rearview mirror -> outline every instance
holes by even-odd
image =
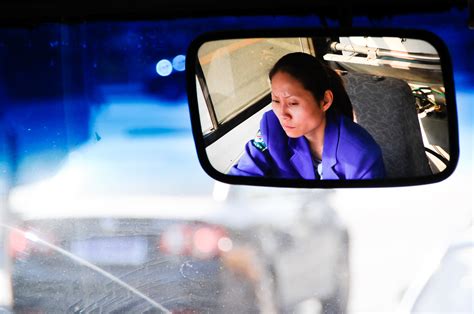
[[[192,127],[199,159],[204,170],[214,178],[225,183],[293,187],[370,187],[411,185],[432,183],[445,179],[454,171],[458,158],[457,118],[450,58],[443,42],[432,34],[424,31],[351,29],[347,31],[309,30],[279,31],[261,31],[206,34],[196,39],[189,48],[186,62],[188,90]]]

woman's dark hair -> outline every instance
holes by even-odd
[[[336,114],[348,116],[353,121],[353,114],[351,102],[344,87],[342,79],[335,71],[312,55],[300,52],[288,54],[279,59],[270,71],[269,74],[270,81],[276,73],[281,72],[287,73],[299,81],[306,90],[310,91],[318,102],[322,100],[326,90],[331,90],[333,94],[333,103],[327,112],[335,112]]]

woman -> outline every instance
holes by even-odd
[[[311,55],[303,53],[291,53],[284,56],[274,65],[269,74],[271,84],[272,110],[265,113],[260,123],[260,130],[256,138],[246,144],[244,155],[229,173],[233,175],[254,176],[264,176],[280,178],[325,179],[376,179],[385,177],[385,169],[380,148],[368,132],[359,125],[353,122],[352,106],[338,74]]]

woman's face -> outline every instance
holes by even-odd
[[[284,72],[277,72],[273,77],[271,81],[272,103],[272,107],[287,136],[294,138],[299,137],[304,135],[308,138],[312,138],[319,132],[324,132],[325,122],[325,113],[321,105],[316,100],[311,92],[305,89],[299,81],[290,75]]]

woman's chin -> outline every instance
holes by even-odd
[[[297,138],[301,136],[301,134],[295,130],[291,130],[285,129],[285,131],[286,135],[290,138]]]

